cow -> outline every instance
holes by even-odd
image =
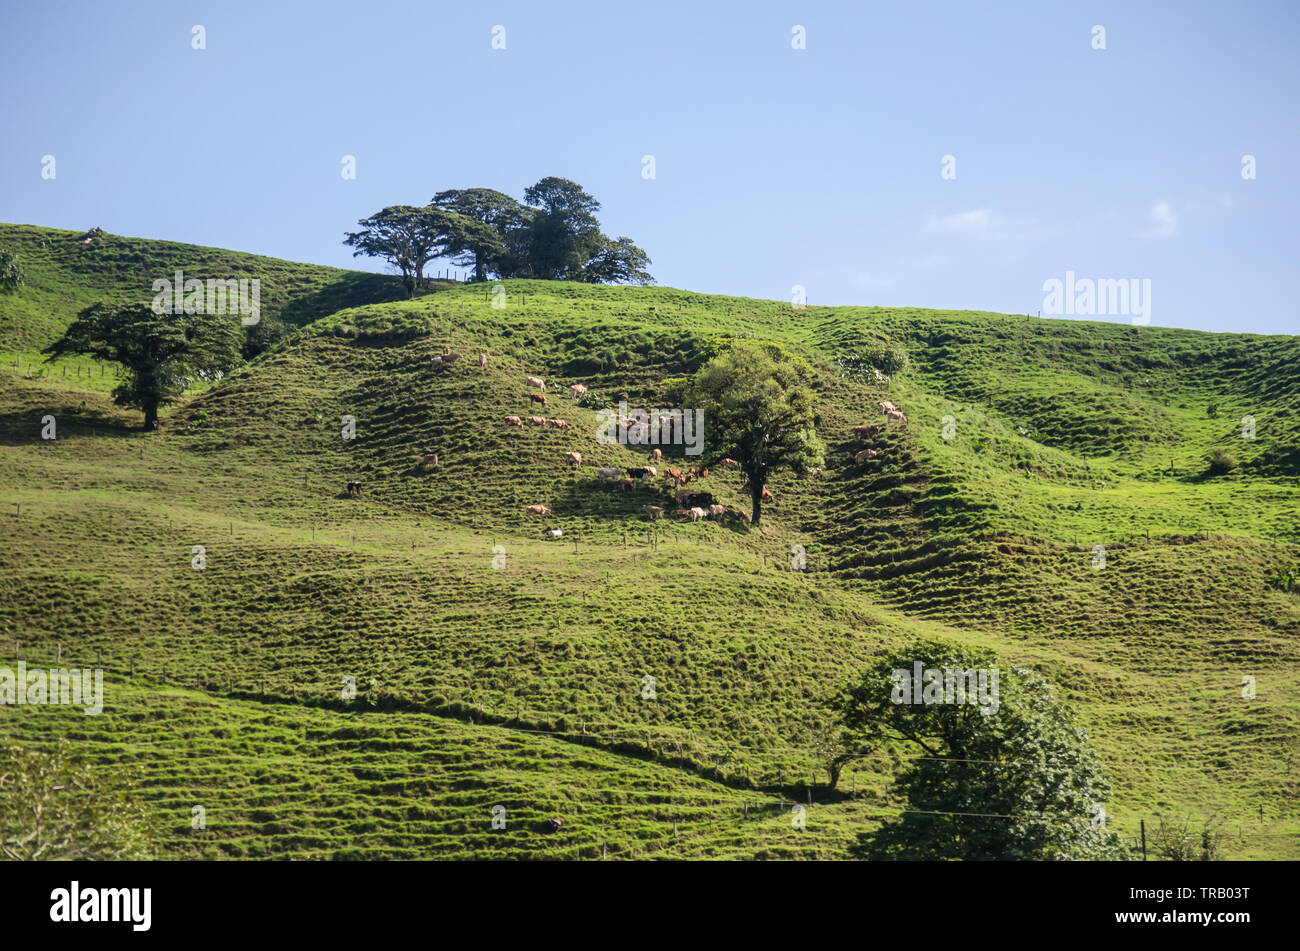
[[[656,467],[650,466],[644,467],[646,473],[645,478],[648,480],[657,476],[657,471]]]
[[[619,491],[631,491],[635,485],[634,479],[630,478],[624,478],[617,480],[614,484],[614,488]]]
[[[725,506],[716,503],[709,506],[709,513],[716,518],[721,518],[726,512]]]
[[[725,456],[721,461],[724,468],[729,469],[736,468],[739,464],[736,460]]]
[[[659,461],[663,458],[661,449],[656,448],[650,452],[650,458],[655,461]]]
[[[692,508],[699,507],[706,508],[716,503],[713,496],[709,493],[696,492],[688,492],[685,497],[684,504],[688,507]]]
[[[446,365],[451,365],[463,355],[459,353],[451,351],[449,348],[445,348],[441,356],[442,363]]]
[[[444,361],[442,356],[434,356],[431,360],[432,367],[436,368],[442,366]]]
[[[603,467],[596,470],[598,478],[605,480],[612,480],[617,478],[620,470],[612,467]]]
[[[588,392],[588,388],[582,384],[572,384],[569,388],[574,397],[579,397],[586,394]]]
[[[675,492],[675,501],[678,506],[681,506],[686,500],[686,499],[694,494],[691,490],[680,489]]]
[[[689,514],[692,522],[698,521],[707,517],[708,513],[704,508],[698,507],[693,507],[689,509]]]
[[[360,480],[352,480],[347,483],[347,494],[351,496],[354,495],[358,496],[361,494],[362,484]]]
[[[880,433],[883,427],[879,425],[861,425],[853,427],[854,435],[861,438],[866,438],[874,436]]]
[[[530,401],[538,403],[543,406],[547,406],[547,397],[542,394],[533,393],[529,395]]]
[[[436,467],[439,465],[439,457],[437,453],[426,453],[421,459],[421,466]]]
[[[897,410],[897,407],[890,401],[886,400],[879,403],[879,409],[882,415],[886,415],[891,411]]]
[[[526,383],[531,386],[545,392],[546,388],[545,382],[541,378],[529,376],[531,377],[526,377]]]
[[[676,508],[673,515],[685,517],[690,515],[690,510],[683,508]]]
[[[550,419],[548,421],[551,426],[558,429],[569,429],[570,426],[565,419]]]
[[[673,480],[679,487],[685,484],[685,478],[682,470],[675,468],[667,468],[664,472],[665,477]]]
[[[582,465],[582,457],[580,452],[572,451],[565,451],[564,456],[566,461],[578,465]]]
[[[529,416],[527,420],[530,425],[545,427],[547,418],[538,416]]]
[[[896,410],[890,410],[887,414],[888,420],[895,420],[903,424],[907,424],[907,417],[902,411]]]
[[[523,422],[521,417],[514,415],[509,415],[504,418],[505,423],[509,426],[523,427]]]
[[[558,528],[548,530],[549,535],[553,538],[558,538],[562,537],[563,533],[562,529]]]
[[[775,502],[775,497],[771,491],[764,486],[761,493],[761,500],[764,501]]]
[[[750,520],[749,516],[741,509],[734,510],[734,514],[739,520],[743,522],[748,523]]]
[[[646,467],[633,467],[625,470],[628,476],[634,479],[646,478],[650,478],[654,471],[653,469]]]
[[[874,449],[865,449],[855,454],[854,458],[854,462],[859,465],[865,464],[869,460],[875,459],[879,456],[879,452]]]
[[[482,367],[486,367],[488,361],[486,353],[482,353],[479,358],[480,366]]]
[[[562,826],[562,820],[559,818],[551,818],[546,821],[550,832],[558,832]]]
[[[651,505],[644,505],[643,510],[652,520],[662,517],[664,511],[663,507]]]
[[[546,506],[542,504],[533,504],[525,507],[525,513],[532,515],[538,515],[545,516],[551,514],[551,510]]]

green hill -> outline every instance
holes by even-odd
[[[303,328],[226,380],[165,414],[159,434],[138,433],[138,416],[112,407],[100,377],[33,376],[7,361],[0,372],[0,470],[10,488],[0,520],[0,657],[105,665],[109,678],[106,714],[5,708],[0,731],[37,745],[63,736],[95,763],[144,765],[143,796],[162,818],[164,854],[180,856],[609,857],[845,857],[858,834],[901,808],[887,788],[903,750],[863,764],[826,790],[822,696],[887,650],[932,635],[979,645],[1042,671],[1079,710],[1117,788],[1107,813],[1126,835],[1159,816],[1223,819],[1231,857],[1300,857],[1295,756],[1300,729],[1300,601],[1266,584],[1270,569],[1297,561],[1300,338],[1220,334],[978,313],[870,308],[811,308],[677,291],[509,280],[501,309],[483,286],[445,286],[412,302],[330,299],[328,315],[298,304],[350,280],[348,273],[261,260],[255,266],[318,289],[282,299]],[[641,465],[647,448],[599,442],[596,412],[612,404],[665,407],[665,382],[689,374],[737,335],[779,341],[816,368],[825,470],[776,480],[761,531],[737,519],[649,522],[642,505],[673,505],[664,481],[619,494],[598,482],[595,467]],[[53,274],[86,303],[103,293],[100,272],[33,254],[17,246],[29,274]],[[547,379],[550,416],[571,428],[507,427],[505,415],[530,415],[525,375]],[[879,343],[902,348],[911,368],[880,380],[861,361]],[[879,400],[897,402],[910,420],[864,442],[851,427],[880,421]],[[699,484],[730,508],[744,506],[739,477],[723,470]],[[197,269],[176,246],[137,241],[135,253]],[[1224,476],[1206,475],[1205,454],[1228,450],[1241,464]],[[812,798],[806,830],[791,829],[789,804]],[[521,820],[494,831],[489,809],[500,803]],[[446,369],[430,365],[445,346],[466,355]],[[59,440],[39,440],[40,418],[58,418]],[[190,828],[191,805],[210,804],[203,832]],[[342,677],[355,678],[359,700],[341,700]],[[806,550],[807,570],[791,570],[794,545]],[[207,568],[190,568],[194,545],[205,546]],[[40,323],[48,337],[76,308]],[[341,438],[343,416],[356,417],[356,439]],[[1257,678],[1258,696],[1241,697],[1242,677]],[[852,456],[866,445],[881,455],[862,466]],[[536,502],[552,508],[545,520],[523,515]],[[668,446],[664,465],[695,463]]]

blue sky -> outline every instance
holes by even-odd
[[[1300,140],[1300,5],[1289,3],[554,3],[27,3],[8,0],[0,10],[0,80],[7,122],[0,144],[0,220],[186,241],[320,263],[381,269],[376,262],[355,261],[340,240],[357,219],[389,204],[424,203],[442,188],[488,186],[516,195],[546,174],[576,179],[601,201],[605,231],[631,237],[650,254],[659,283],[701,291],[790,300],[794,284],[806,287],[808,302],[1036,312],[1052,278],[1150,279],[1152,325],[1296,334]],[[343,155],[356,156],[356,180],[339,175]],[[1256,179],[1242,179],[1242,156],[1255,155]],[[206,30],[206,50],[190,48],[195,24]],[[40,177],[44,155],[55,156],[56,178]],[[807,49],[792,49],[793,27],[805,27]],[[940,176],[945,155],[955,157],[955,180]],[[496,25],[505,27],[505,50],[491,49]],[[656,178],[642,177],[644,155],[654,155]],[[1093,49],[1096,25],[1104,26],[1106,50]]]

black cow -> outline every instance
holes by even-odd
[[[629,476],[635,479],[640,479],[648,477],[651,474],[647,468],[639,467],[637,468],[629,468],[625,470]]]
[[[688,508],[696,507],[707,508],[715,503],[713,494],[704,492],[698,492],[688,495],[684,500],[683,507]]]

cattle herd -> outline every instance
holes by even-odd
[[[695,522],[709,518],[720,519],[727,514],[727,509],[716,501],[711,493],[685,489],[690,482],[707,478],[711,472],[708,467],[676,468],[663,468],[662,478],[673,483],[675,489],[673,514]],[[595,470],[598,482],[610,485],[615,491],[632,492],[638,483],[649,484],[661,475],[657,466],[646,465],[626,468],[599,467]],[[504,420],[507,427],[532,426],[565,430],[571,428],[565,419],[540,416],[505,415]],[[524,381],[530,388],[540,391],[527,393],[529,401],[544,407],[548,405],[545,379],[528,375]],[[893,420],[905,426],[908,417],[891,401],[885,400],[879,403],[880,412],[886,417],[886,425]],[[451,365],[462,356],[445,347],[442,353],[433,357],[431,362],[434,369]],[[880,434],[886,427],[878,424],[865,424],[852,427],[854,436],[865,439]],[[880,458],[880,450],[865,448],[853,454],[854,464],[861,465]],[[579,451],[564,451],[563,462],[576,469],[584,464]],[[552,510],[544,504],[531,504],[523,507],[527,515],[550,516]],[[652,520],[664,517],[666,508],[646,503],[641,510]],[[418,462],[422,468],[436,468],[439,464],[438,453],[424,453]],[[572,384],[567,388],[576,400],[588,392],[586,385]],[[361,495],[361,481],[352,480],[347,483],[347,495]],[[636,425],[645,425],[633,420],[619,418],[616,423],[630,432]],[[724,469],[738,468],[739,462],[725,456],[719,461]],[[649,454],[649,461],[660,462],[663,458],[662,451],[656,447]],[[762,501],[776,501],[773,493],[765,487],[761,494]],[[749,521],[743,510],[733,510],[732,515],[741,521]],[[551,538],[562,537],[562,529],[548,529]],[[480,366],[487,366],[487,353],[479,357]]]

